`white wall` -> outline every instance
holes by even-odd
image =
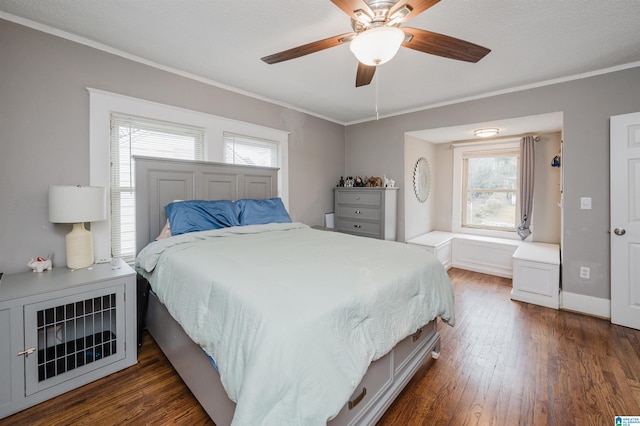
[[[404,175],[403,183],[400,185],[404,193],[405,207],[405,235],[407,240],[435,229],[434,226],[434,217],[435,207],[438,202],[435,183],[438,179],[438,167],[435,154],[437,149],[434,144],[421,140],[409,135],[405,136]],[[415,195],[413,183],[415,166],[417,161],[421,156],[425,158],[429,164],[430,170],[430,192],[428,200],[423,203],[419,202]]]
[[[450,143],[435,144],[435,156],[438,167],[437,177],[435,179],[437,199],[437,208],[434,214],[434,229],[451,232],[452,228],[452,215],[453,217],[452,204],[453,170],[453,151]]]

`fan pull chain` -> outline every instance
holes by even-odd
[[[376,70],[375,77],[376,81],[375,82],[375,106],[376,120],[379,120],[379,110],[378,106],[379,96],[379,73],[380,73],[378,68],[376,65]]]

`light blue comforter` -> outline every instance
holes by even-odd
[[[430,253],[410,245],[316,230],[299,223],[287,223],[236,227],[181,235],[152,243],[141,251],[136,261],[136,270],[149,279],[155,293],[185,330],[217,363],[222,383],[230,398],[237,403],[233,425],[323,425],[338,413],[363,377],[370,363],[384,355],[398,342],[438,315],[452,326],[454,321],[453,290],[444,268]]]

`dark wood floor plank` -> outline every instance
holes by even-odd
[[[568,312],[554,310],[509,300],[511,281],[453,269],[449,272],[456,290],[457,327],[440,326],[444,344],[441,356],[427,374],[412,383],[411,394],[428,393],[439,396],[431,399],[427,408],[419,406],[421,399],[405,397],[409,391],[403,392],[381,421],[379,425],[413,424],[455,424],[504,425],[527,424],[611,424],[614,410],[617,415],[634,415],[640,411],[635,367],[639,361],[640,347],[638,341],[639,331],[613,325],[605,320]],[[414,418],[403,414],[412,410],[420,412],[423,417],[422,423],[415,422]],[[494,353],[486,351],[492,344]],[[621,350],[612,350],[611,346],[619,346]],[[484,293],[490,287],[489,297]]]
[[[559,311],[510,300],[511,280],[452,268],[450,272],[456,295],[456,327],[438,324],[442,339],[441,354],[430,369],[422,367],[380,421],[378,426],[417,425],[592,425],[613,424],[613,415],[640,415],[640,331],[614,325],[605,320],[563,311]],[[145,333],[137,365],[1,420],[0,425],[65,425],[140,424],[213,425],[149,335]]]

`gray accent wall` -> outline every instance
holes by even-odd
[[[450,154],[448,147],[437,145],[423,149],[413,140],[405,148],[405,132],[556,112],[564,112],[563,149],[564,207],[561,238],[563,255],[562,284],[564,291],[608,300],[610,294],[609,225],[609,116],[640,111],[640,67],[601,75],[429,109],[369,122],[344,126],[271,103],[203,83],[0,19],[0,208],[0,271],[7,273],[25,270],[28,259],[55,251],[57,265],[64,265],[64,236],[71,226],[49,224],[47,216],[47,187],[53,184],[89,184],[89,87],[208,113],[290,132],[289,147],[290,212],[294,220],[317,226],[323,224],[323,213],[333,210],[333,189],[341,175],[387,176],[396,180],[400,187],[398,205],[398,240],[405,241],[406,217],[413,222],[414,212],[408,213],[405,206],[411,155],[418,154],[435,159],[432,194],[422,213],[428,216],[427,230],[451,221],[451,208],[447,198],[451,185],[445,161]],[[580,210],[580,196],[593,199],[593,210]],[[591,267],[591,280],[579,279],[579,266]]]
[[[345,169],[344,149],[345,143],[344,126],[271,103],[226,90],[10,22],[0,19],[0,222],[0,272],[8,273],[28,270],[26,265],[30,258],[55,253],[55,266],[66,265],[64,235],[71,230],[71,225],[49,223],[47,193],[49,185],[89,185],[89,98],[88,87],[203,112],[289,132],[289,210],[293,219],[312,225],[323,225],[324,213],[333,209],[333,188]]]
[[[640,111],[640,68],[637,67],[581,79],[445,106],[348,126],[346,130],[346,165],[348,174],[363,175],[383,172],[394,178],[405,175],[405,132],[482,122],[555,112],[564,112],[563,149],[564,208],[562,227],[562,287],[566,292],[603,299],[610,298],[609,181],[609,116]],[[405,240],[405,192],[399,191],[399,240]],[[434,224],[444,223],[450,215],[444,200],[442,212],[434,212]],[[580,210],[580,197],[592,197],[593,210]],[[579,266],[591,267],[591,280],[584,280],[579,277]],[[448,148],[436,146],[436,159],[446,158]],[[436,182],[436,194],[442,194],[451,184]],[[450,180],[451,176],[438,174],[434,180]],[[444,170],[439,159],[438,170]]]

